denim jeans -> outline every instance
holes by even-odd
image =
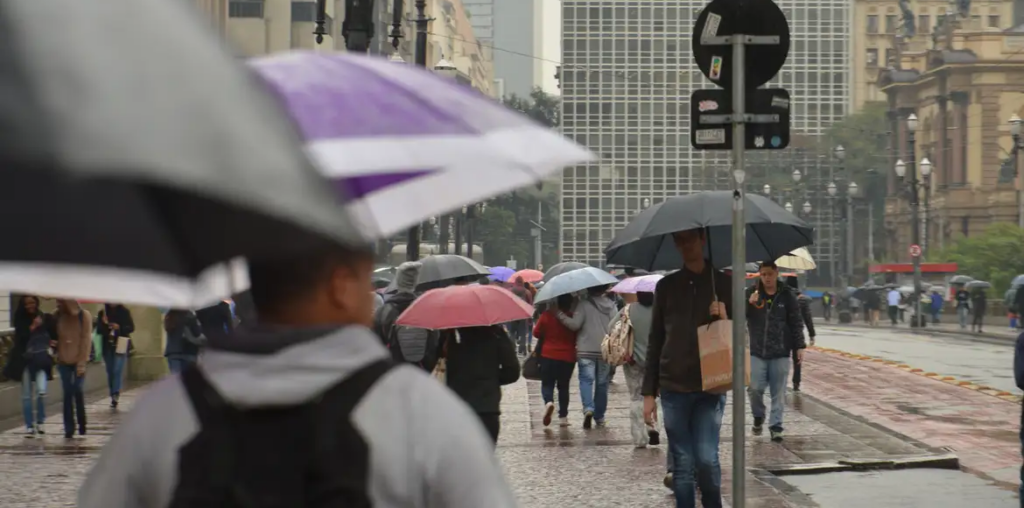
[[[114,397],[120,394],[123,377],[123,374],[127,356],[126,354],[118,354],[111,350],[103,351],[103,359],[106,369],[109,392],[110,397]]]
[[[957,308],[957,312],[959,323],[961,329],[965,329],[967,325],[970,312],[968,307],[965,306]]]
[[[541,393],[545,404],[554,401],[554,393],[556,386],[558,390],[558,418],[564,418],[568,416],[569,394],[569,386],[572,374],[576,366],[574,362],[561,361],[548,358],[539,358],[542,378]]]
[[[578,376],[582,406],[584,413],[593,412],[596,421],[603,421],[607,407],[608,397],[608,387],[610,368],[608,364],[600,360],[592,359],[578,359],[578,365],[579,369]]]
[[[721,468],[719,460],[719,442],[726,396],[701,392],[685,393],[663,391],[661,393],[664,422],[669,444],[669,452],[672,457],[673,488],[677,508],[696,508],[696,486],[700,487],[703,508],[722,508],[721,483]]]
[[[45,420],[45,398],[47,390],[47,374],[45,370],[37,370],[34,376],[30,373],[31,369],[26,366],[23,371],[22,380],[22,401],[24,421],[27,429],[33,429],[35,424],[43,424]],[[36,406],[37,416],[33,419],[33,399],[36,399]]]
[[[763,397],[766,388],[770,390],[771,406],[769,421],[769,428],[778,430],[782,427],[785,399],[785,391],[791,361],[789,357],[777,358],[767,360],[751,355],[751,377],[748,389],[752,414],[756,418],[764,418],[766,410]]]
[[[195,356],[187,355],[171,355],[166,358],[167,360],[169,371],[173,374],[179,374],[192,365],[196,363],[197,359]]]
[[[75,426],[75,414],[77,411],[77,421],[80,432],[84,434],[86,427],[86,419],[83,388],[85,377],[77,375],[76,365],[63,365],[58,365],[58,371],[61,379],[63,392],[63,419],[65,435],[70,436],[74,434]]]

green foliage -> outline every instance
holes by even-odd
[[[509,95],[503,99],[503,103],[507,106],[518,111],[522,112],[536,121],[544,125],[552,128],[556,128],[560,125],[561,117],[561,105],[560,98],[546,93],[541,88],[537,87],[531,92],[529,97],[524,98],[514,94]]]
[[[1011,280],[1016,276],[1024,272],[1024,231],[1012,223],[998,223],[990,226],[984,234],[960,239],[937,255],[929,257],[933,259],[958,263],[958,273],[990,282],[993,286],[993,295],[1001,296],[1009,287]]]

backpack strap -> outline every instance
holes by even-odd
[[[227,498],[222,506],[238,506],[227,501],[237,493],[231,492],[235,474],[236,444],[231,429],[237,410],[229,405],[210,383],[198,368],[194,365],[181,373],[181,379],[200,424],[202,432],[209,432],[214,435],[220,449],[209,457],[211,466],[209,479],[216,492],[223,493]]]
[[[329,424],[320,426],[320,438],[334,441],[337,437],[337,430],[332,423],[347,418],[364,396],[376,382],[396,365],[391,361],[382,359],[369,364],[361,368],[348,377],[328,390],[320,397],[319,408],[320,417]],[[323,449],[331,449],[324,445]]]

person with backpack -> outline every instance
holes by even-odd
[[[627,303],[608,327],[613,331],[617,322],[623,322],[622,326],[628,326],[632,335],[632,348],[626,361],[623,365],[626,381],[627,389],[630,394],[630,418],[633,443],[636,448],[645,448],[648,444],[655,445],[660,444],[660,434],[653,425],[647,425],[644,420],[642,387],[646,369],[646,357],[653,316],[654,292],[638,292],[635,296],[636,301]]]
[[[395,363],[372,329],[372,300],[368,294],[375,257],[370,249],[324,242],[319,245],[293,247],[293,254],[265,260],[249,259],[250,288],[259,322],[228,335],[210,336],[202,361],[179,376],[167,376],[145,390],[111,438],[80,489],[77,508],[163,508],[256,506],[263,508],[342,507],[439,508],[512,508],[518,505],[494,455],[493,445],[472,410],[453,393],[418,368]]]
[[[75,425],[77,413],[77,426],[79,435],[85,435],[87,422],[85,413],[84,384],[87,363],[92,344],[93,317],[76,300],[61,299],[57,301],[57,309],[54,315],[56,323],[57,367],[61,380],[63,393],[63,418],[65,439],[74,438]]]
[[[19,380],[22,385],[22,402],[24,421],[28,438],[44,432],[42,425],[45,420],[45,401],[48,381],[52,380],[52,337],[53,321],[51,316],[41,311],[39,307],[39,297],[32,295],[24,295],[20,299],[11,319],[14,329],[14,343],[8,353],[7,362],[3,370],[4,376],[12,380]],[[36,411],[33,415],[33,402],[35,402]]]
[[[111,408],[117,408],[130,344],[130,337],[134,330],[134,323],[131,313],[128,308],[121,304],[114,303],[104,305],[104,310],[99,313],[96,328],[102,339],[101,351],[107,375],[108,390],[111,402],[110,403]]]
[[[554,390],[558,388],[558,415],[560,427],[568,427],[568,408],[570,400],[570,381],[576,365],[576,333],[561,323],[556,316],[559,311],[571,317],[573,300],[572,295],[560,295],[555,303],[539,315],[533,330],[533,335],[539,339],[533,354],[538,356],[542,379],[541,394],[545,407],[543,422],[544,426],[550,425],[555,408],[554,401]]]
[[[418,262],[405,262],[396,269],[395,284],[396,292],[375,311],[374,322],[374,329],[392,355],[393,360],[398,363],[408,363],[416,365],[428,373],[433,371],[438,361],[438,345],[440,341],[440,334],[436,331],[400,325],[395,323],[398,318],[413,302],[417,297],[415,292],[422,264]]]
[[[583,429],[590,429],[595,422],[598,427],[604,427],[608,395],[608,385],[610,377],[610,366],[602,358],[601,346],[608,327],[617,310],[613,301],[605,295],[609,286],[601,286],[588,289],[586,297],[578,301],[571,316],[561,311],[556,312],[557,319],[568,328],[576,333],[577,358],[581,400],[584,414]]]
[[[804,294],[800,291],[798,278],[794,276],[789,276],[786,280],[786,285],[796,296],[800,315],[804,326],[808,333],[809,341],[810,346],[815,346],[815,341],[816,333],[813,322],[813,315],[811,309],[812,299]],[[792,366],[793,372],[792,377],[793,391],[799,392],[802,378],[802,362],[797,356],[801,354],[799,349],[792,350]]]
[[[501,386],[513,383],[519,379],[521,373],[519,360],[514,346],[502,327],[496,326],[467,327],[444,331],[441,353],[446,360],[446,384],[456,394],[465,401],[476,414],[496,446],[500,430],[500,403],[502,395]]]
[[[164,328],[166,335],[165,357],[167,361],[169,370],[173,374],[179,374],[196,363],[201,346],[205,344],[206,338],[203,334],[197,317],[189,310],[171,309],[164,316]]]

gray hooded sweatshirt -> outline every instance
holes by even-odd
[[[351,417],[370,447],[370,476],[368,490],[373,506],[411,508],[504,508],[518,506],[494,455],[492,443],[473,412],[449,390],[416,367],[398,366],[377,381],[356,407]],[[267,331],[236,338],[253,344],[288,340],[288,345],[270,354],[242,352],[246,347],[233,347],[231,351],[210,349],[199,362],[204,374],[225,399],[241,407],[305,403],[367,364],[391,357],[378,338],[364,327],[352,326],[341,329],[306,333]],[[169,376],[149,387],[126,417],[89,474],[79,494],[78,508],[164,508],[169,506],[176,484],[178,450],[199,431],[190,401],[178,376]]]
[[[602,358],[601,349],[601,344],[608,331],[608,325],[617,313],[617,307],[611,299],[603,295],[588,297],[579,301],[574,310],[572,318],[559,311],[556,316],[569,329],[577,332],[577,358],[588,359],[598,359]]]

